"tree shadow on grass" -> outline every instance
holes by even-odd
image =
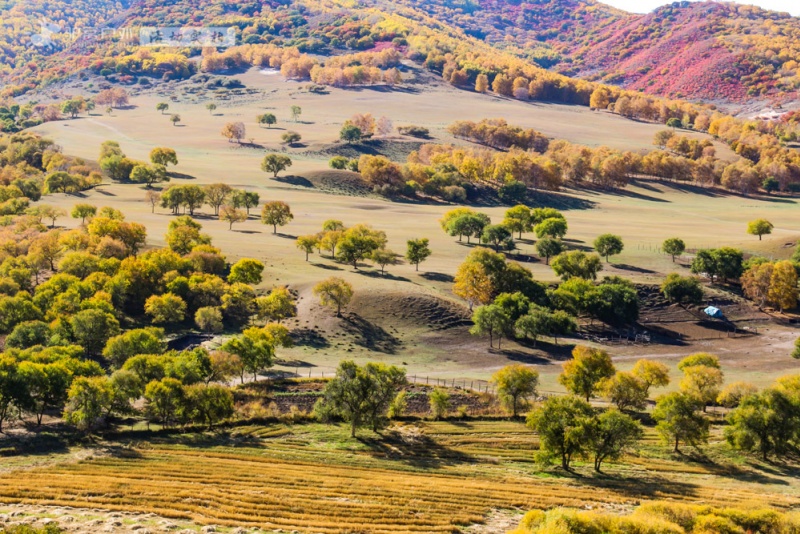
[[[434,469],[466,463],[472,463],[476,460],[467,454],[441,445],[429,436],[422,434],[408,434],[395,431],[387,431],[379,437],[357,437],[358,441],[370,449],[370,454],[375,457],[379,457],[387,460],[401,462],[410,466],[423,469]]]
[[[609,264],[617,269],[634,272],[641,274],[654,274],[657,272],[652,270],[648,269],[627,264]]]
[[[693,497],[698,496],[698,486],[695,484],[677,481],[658,476],[636,477],[614,475],[603,473],[587,476],[571,471],[564,474],[569,477],[574,478],[585,485],[606,490],[629,498],[642,499],[662,499],[668,496]]]
[[[378,279],[383,279],[397,281],[410,282],[410,279],[400,276],[393,275],[388,272],[383,272],[376,270],[358,270],[357,272],[362,275],[365,276]]]
[[[310,265],[327,270],[339,271],[343,270],[342,268],[335,265],[319,263],[314,262],[310,262]]]
[[[399,339],[394,336],[381,327],[365,319],[356,313],[349,313],[340,324],[345,333],[349,334],[355,338],[354,343],[359,346],[366,348],[370,350],[387,354],[395,354],[402,343]]]
[[[328,339],[314,329],[310,328],[302,328],[298,329],[294,329],[290,334],[293,341],[296,346],[304,346],[318,349],[327,348],[330,346]]]
[[[448,274],[435,272],[425,272],[420,274],[421,277],[429,281],[439,282],[450,283],[454,282],[454,277]]]
[[[290,239],[295,240],[297,239],[297,236],[288,234],[283,234],[285,233],[278,232],[278,233],[271,234],[275,236],[286,239]]]
[[[172,179],[188,180],[192,180],[196,179],[196,177],[188,174],[172,171],[171,171],[167,173],[171,180]]]
[[[315,188],[314,184],[306,178],[301,176],[291,175],[286,176],[281,176],[273,178],[275,181],[292,185],[310,188]]]

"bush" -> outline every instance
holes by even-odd
[[[401,126],[397,128],[398,132],[402,135],[407,135],[413,137],[424,139],[428,139],[430,136],[430,132],[428,128],[417,126],[411,125],[409,126]]]

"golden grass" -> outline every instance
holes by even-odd
[[[560,477],[540,474],[532,463],[536,441],[520,422],[471,421],[427,423],[388,433],[382,438],[367,434],[357,441],[346,438],[346,429],[319,425],[245,427],[229,438],[207,438],[203,441],[160,440],[102,458],[29,469],[0,475],[0,502],[65,506],[146,513],[204,524],[288,529],[325,533],[360,532],[383,533],[451,532],[458,527],[481,522],[492,509],[549,509],[555,507],[632,506],[641,500],[660,499],[734,506],[750,501],[788,507],[799,502],[795,494],[767,493],[776,489],[712,477],[709,469],[686,469],[686,464],[667,459],[647,460],[640,465],[616,466],[611,476]],[[409,439],[399,438],[410,428]]]

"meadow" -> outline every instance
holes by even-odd
[[[305,85],[253,69],[235,76],[247,89],[224,100],[210,91],[197,92],[189,82],[174,82],[167,88],[147,90],[132,98],[130,108],[44,124],[33,130],[55,139],[70,154],[96,160],[101,142],[116,139],[128,156],[144,160],[155,145],[175,148],[179,159],[171,184],[203,184],[220,182],[260,193],[261,201],[280,200],[289,203],[296,218],[276,235],[258,220],[257,211],[231,230],[205,206],[196,217],[230,260],[249,256],[266,262],[264,288],[286,284],[299,293],[299,317],[289,324],[307,330],[314,342],[281,351],[278,369],[315,373],[330,372],[343,357],[405,364],[408,373],[460,379],[484,379],[511,360],[539,365],[545,388],[558,389],[554,379],[569,349],[548,344],[535,348],[509,343],[506,351],[488,351],[484,340],[466,335],[466,326],[442,328],[442,316],[458,299],[451,292],[453,274],[471,247],[441,231],[438,220],[452,205],[433,202],[394,202],[376,196],[339,194],[319,184],[330,175],[327,162],[332,155],[382,150],[403,160],[421,141],[395,135],[376,146],[348,147],[337,140],[342,123],[357,112],[389,117],[396,126],[415,124],[431,130],[431,142],[465,143],[450,136],[445,128],[455,120],[506,117],[515,124],[536,129],[551,137],[589,145],[636,150],[651,150],[653,135],[664,126],[625,119],[615,115],[562,104],[533,103],[457,90],[412,67],[403,88],[328,89],[326,94],[309,93]],[[608,231],[622,236],[626,249],[603,268],[601,275],[620,275],[640,283],[657,284],[671,271],[687,273],[686,260],[675,263],[658,249],[665,238],[677,236],[685,240],[689,249],[727,245],[773,258],[787,258],[800,235],[797,201],[791,197],[743,196],[676,183],[641,179],[622,190],[569,189],[535,195],[536,203],[563,209],[570,225],[566,243],[575,248],[590,248],[595,236]],[[315,253],[307,263],[293,242],[296,236],[318,232],[324,220],[334,218],[348,225],[364,222],[388,233],[388,248],[401,252],[409,238],[428,237],[433,253],[417,273],[411,265],[389,266],[386,277],[369,268],[356,271]],[[768,321],[760,321],[758,338],[702,340],[695,344],[706,350],[718,350],[725,366],[763,386],[794,366],[789,354],[794,337],[792,330]],[[160,246],[172,215],[164,208],[151,209],[141,185],[108,183],[77,196],[52,194],[46,202],[69,208],[79,201],[120,208],[130,220],[146,224],[149,245]],[[317,281],[334,274],[348,280],[357,289],[352,308],[360,318],[346,326],[318,307],[310,289]],[[613,347],[612,353],[622,362],[644,356],[675,362],[695,348],[690,344]],[[535,255],[532,241],[523,236],[513,257],[522,260],[540,281],[556,281],[552,270]],[[294,164],[276,180],[259,169],[264,152],[288,153]],[[219,132],[230,121],[244,121],[251,144],[230,143]],[[745,233],[746,222],[761,217],[774,221],[775,230],[762,241]],[[280,135],[289,129],[299,132],[303,139],[297,147],[281,146]],[[267,111],[276,114],[279,123],[271,129],[257,125],[254,117]],[[506,206],[476,206],[498,222]],[[727,145],[714,141],[719,157],[733,157]],[[289,108],[296,104],[303,109],[297,123],[290,118]],[[167,115],[155,110],[158,102],[169,102]],[[79,221],[62,218],[57,224],[74,227]],[[177,127],[169,122],[171,112],[182,116]],[[78,84],[53,96],[80,92]],[[169,91],[177,95],[175,102],[157,91]],[[212,114],[204,106],[212,100],[218,107]],[[754,361],[750,354],[757,345],[760,357]],[[689,133],[696,138],[709,138],[706,134]]]
[[[91,457],[77,460],[67,453],[45,465],[26,469],[23,477],[14,467],[0,472],[0,502],[19,504],[43,514],[55,508],[71,507],[68,512],[76,516],[80,510],[103,510],[107,514],[150,514],[192,528],[212,524],[222,531],[236,527],[323,533],[502,532],[516,524],[523,511],[561,506],[623,512],[649,499],[743,507],[770,505],[782,510],[800,505],[795,468],[736,458],[715,436],[703,453],[690,452],[685,457],[668,455],[651,428],[636,451],[597,475],[589,467],[579,463],[574,474],[542,470],[533,462],[538,440],[520,421],[456,420],[437,422],[398,423],[379,436],[368,432],[356,440],[348,437],[346,427],[311,424],[245,425],[214,434],[155,434],[140,430],[119,432],[111,443],[99,443]]]

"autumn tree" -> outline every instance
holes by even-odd
[[[603,462],[618,459],[635,445],[643,437],[643,431],[640,424],[630,416],[615,410],[607,410],[598,416],[594,417],[589,427],[589,450],[593,456],[594,470],[600,473]]]
[[[148,298],[145,303],[145,313],[151,317],[154,324],[164,324],[177,323],[183,321],[186,312],[187,306],[186,302],[179,296],[170,293],[166,293],[162,295],[153,295]]]
[[[559,383],[575,394],[584,397],[587,401],[599,391],[603,380],[612,377],[616,371],[608,353],[602,350],[579,345],[572,352],[573,358],[563,364],[563,370],[558,379]]]
[[[322,305],[328,307],[336,309],[336,316],[341,318],[341,310],[348,305],[353,295],[353,286],[341,278],[335,277],[330,277],[314,286],[313,293],[319,298]]]
[[[511,335],[513,331],[514,321],[507,311],[497,304],[490,304],[477,307],[473,313],[472,320],[474,324],[469,333],[476,335],[489,335],[490,348],[493,348],[493,338],[498,338],[498,349],[500,349],[503,336]]]
[[[533,225],[530,209],[524,205],[518,205],[506,211],[503,225],[513,232],[517,232],[520,240],[522,237],[522,233],[532,231]]]
[[[290,108],[290,112],[293,120],[294,122],[298,122],[299,118],[302,113],[302,109],[301,107],[296,105],[292,105]]]
[[[294,299],[288,289],[284,287],[277,287],[272,290],[268,296],[256,298],[257,315],[260,319],[264,320],[277,321],[280,325],[280,321],[297,316],[297,308]]]
[[[318,240],[317,236],[313,235],[306,235],[302,236],[299,236],[296,241],[297,248],[305,252],[305,258],[307,262],[309,259],[309,255],[317,248],[318,244]]]
[[[176,152],[174,149],[163,147],[156,147],[150,151],[150,159],[153,164],[160,165],[165,167],[170,164],[175,165],[179,164]]]
[[[178,123],[181,122],[181,116],[178,114],[173,114],[172,116],[171,114],[170,121],[172,122],[173,126],[177,126]]]
[[[794,264],[791,261],[786,260],[775,263],[770,279],[770,285],[768,293],[768,299],[772,303],[779,309],[782,314],[785,309],[792,309],[797,306],[798,296],[798,278],[797,271]]]
[[[243,138],[244,139],[246,135],[246,128],[243,122],[228,122],[223,128],[221,132],[222,136],[228,139],[229,142],[233,140],[237,141],[240,145]]]
[[[273,234],[277,234],[277,227],[287,225],[294,217],[290,209],[289,205],[282,201],[272,201],[265,204],[262,209],[261,215],[262,223],[266,225],[273,225]]]
[[[559,459],[564,470],[569,470],[573,459],[584,454],[588,448],[593,414],[591,407],[587,402],[573,395],[548,397],[541,406],[529,413],[527,419],[527,426],[538,434],[540,444],[539,461],[549,462],[554,456]]]
[[[244,369],[253,375],[253,380],[255,381],[259,372],[273,365],[275,353],[275,340],[265,329],[257,327],[252,327],[243,331],[241,335],[233,337],[221,346],[221,350],[236,355],[241,359]]]
[[[747,233],[751,235],[755,235],[759,237],[759,240],[762,240],[762,236],[765,235],[771,234],[774,227],[772,223],[765,219],[756,219],[748,223],[747,229]]]
[[[293,146],[301,141],[302,137],[298,132],[292,131],[288,131],[283,133],[281,137],[283,143],[288,145]]]
[[[258,206],[260,199],[259,193],[237,189],[232,192],[230,203],[236,208],[245,208],[248,217],[250,213],[250,209]]]
[[[269,154],[264,157],[261,166],[262,171],[270,173],[271,172],[276,179],[278,174],[292,166],[292,161],[290,157],[282,154]]]
[[[670,302],[682,304],[701,304],[704,294],[702,286],[697,278],[689,276],[685,277],[675,273],[670,273],[661,285],[661,290],[663,294]]]
[[[97,207],[90,204],[81,203],[74,206],[71,212],[71,216],[77,219],[81,219],[81,225],[85,225],[86,219],[95,216],[97,212]]]
[[[230,186],[224,183],[215,183],[204,186],[203,189],[206,203],[214,209],[214,216],[219,215],[219,208],[227,201],[233,190]]]
[[[384,248],[374,250],[368,258],[381,268],[381,274],[385,274],[385,268],[390,265],[397,265],[401,263],[399,255],[391,250]]]
[[[665,364],[645,359],[640,359],[635,364],[631,372],[644,383],[645,389],[645,396],[649,395],[651,388],[656,387],[664,387],[670,384],[669,369]]]
[[[576,250],[562,253],[555,257],[551,265],[555,273],[560,276],[563,280],[568,280],[569,278],[576,277],[588,280],[595,280],[599,271],[603,269],[600,258],[597,254],[588,254],[582,251]]]
[[[270,129],[272,125],[277,124],[277,119],[275,115],[271,113],[264,113],[266,114],[261,114],[257,116],[257,122],[260,124],[266,124]]]
[[[248,219],[247,212],[237,209],[231,205],[224,205],[219,211],[219,219],[229,223],[229,230],[231,230],[234,223],[244,222]]]
[[[700,411],[704,404],[700,399],[684,392],[673,392],[660,397],[653,412],[653,418],[657,421],[656,429],[666,443],[674,443],[674,453],[680,453],[679,447],[681,442],[694,446],[707,442],[708,436],[709,422]]]

